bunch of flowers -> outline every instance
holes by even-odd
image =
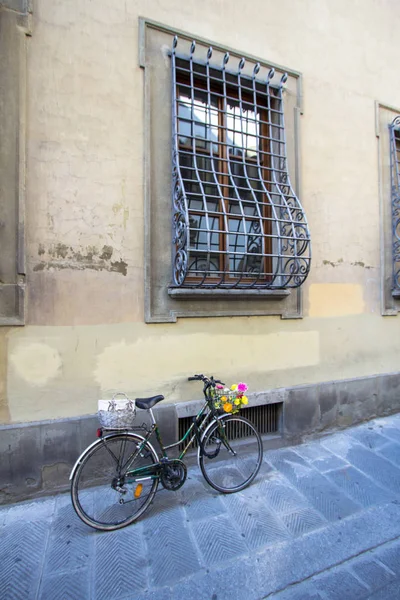
[[[237,384],[234,384],[229,388],[219,384],[212,390],[212,395],[215,408],[216,408],[227,413],[236,414],[244,406],[248,405],[248,399],[245,393],[248,389],[247,384],[241,382]]]

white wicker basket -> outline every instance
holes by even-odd
[[[115,429],[120,429],[132,427],[136,416],[136,411],[135,402],[130,399],[125,393],[119,392],[114,394],[111,400],[98,400],[98,417],[100,422],[103,427]],[[115,398],[120,395],[124,396],[124,398]]]

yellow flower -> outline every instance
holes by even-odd
[[[227,397],[226,396],[222,396],[221,399],[222,402],[226,402],[227,401]]]
[[[235,384],[233,384],[230,389],[233,391],[236,391],[237,389],[237,385]]]
[[[248,403],[248,398],[245,396],[244,395],[241,399],[241,403],[245,405],[249,404]]]
[[[231,412],[233,407],[231,403],[227,402],[223,405],[223,407],[224,411],[228,413]]]
[[[236,405],[240,405],[240,399],[236,398],[234,401],[235,406]]]

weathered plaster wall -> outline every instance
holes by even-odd
[[[110,397],[111,392],[121,389],[135,397],[163,393],[169,402],[199,398],[200,386],[185,381],[186,376],[195,372],[212,372],[224,377],[229,382],[243,376],[254,391],[370,375],[398,371],[399,336],[393,336],[393,320],[364,314],[354,316],[322,318],[309,318],[288,323],[277,318],[229,318],[214,322],[218,327],[216,332],[204,319],[179,320],[177,324],[146,325],[141,323],[97,326],[32,327],[10,331],[6,337],[8,362],[7,371],[7,394],[11,421],[38,420],[88,414],[96,411],[96,400],[100,397]]]
[[[136,396],[163,391],[169,401],[198,397],[198,389],[182,380],[194,371],[214,371],[229,380],[243,377],[257,390],[397,371],[400,346],[400,318],[380,316],[379,182],[375,122],[375,99],[400,107],[400,82],[396,74],[400,9],[396,3],[367,0],[356,2],[317,0],[292,1],[254,0],[248,10],[237,0],[172,0],[167,3],[154,0],[35,0],[32,36],[28,42],[27,181],[27,324],[24,328],[0,329],[0,420],[13,422],[72,416],[94,412],[97,398],[121,387]],[[302,201],[308,215],[313,241],[313,267],[304,289],[304,320],[281,320],[275,317],[179,320],[176,324],[144,325],[143,188],[143,74],[138,65],[138,19],[141,15],[299,71],[303,74],[304,114],[301,118]]]

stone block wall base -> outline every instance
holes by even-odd
[[[333,381],[310,385],[276,389],[250,395],[250,404],[260,405],[278,402],[283,403],[280,434],[265,439],[265,449],[284,445],[300,443],[305,436],[316,435],[331,429],[348,427],[376,417],[392,414],[400,410],[400,372],[354,379]],[[78,456],[94,440],[99,423],[95,415],[67,419],[0,426],[0,504],[2,504],[68,489],[69,485],[69,474]],[[165,446],[174,442],[178,439],[178,419],[196,414],[201,401],[159,405],[154,409]],[[148,422],[147,412],[138,410],[137,423]]]

